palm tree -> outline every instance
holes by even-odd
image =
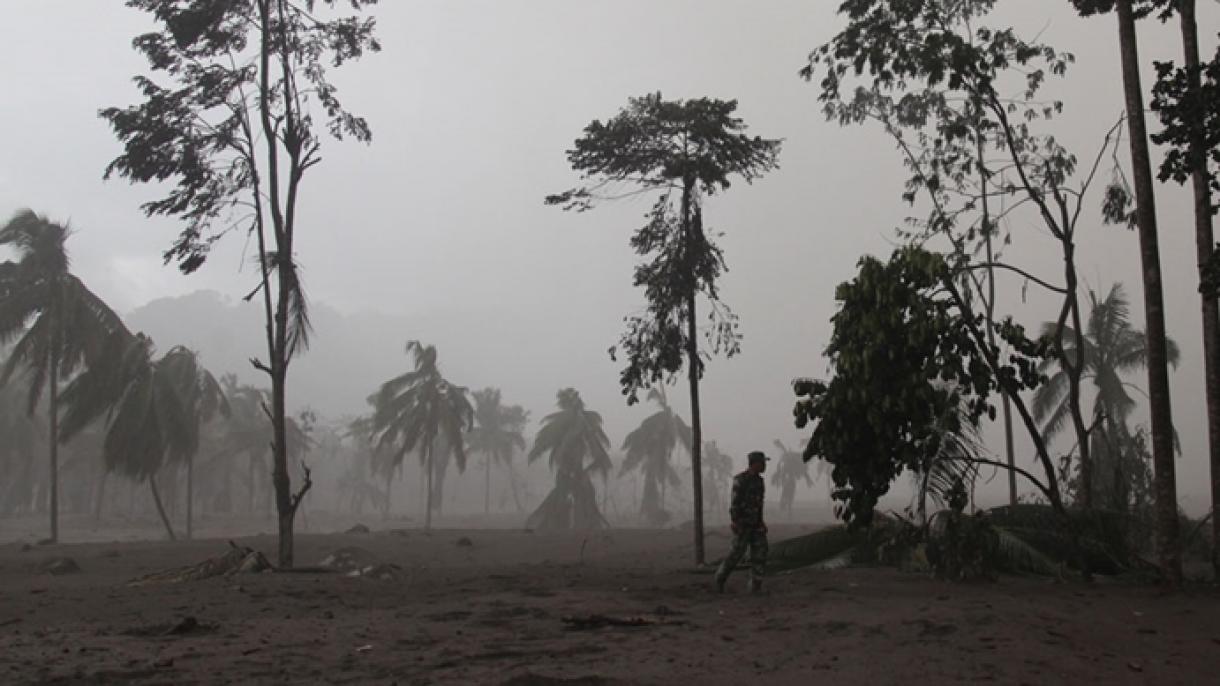
[[[935,418],[935,427],[938,444],[938,451],[913,473],[915,484],[915,506],[918,524],[922,527],[928,525],[927,501],[930,496],[942,509],[952,509],[953,499],[969,484],[971,494],[978,474],[979,460],[986,453],[978,425],[969,420],[967,407],[960,403],[955,407],[951,407],[942,415]],[[825,462],[819,462],[819,477],[825,467]],[[1071,381],[1064,380],[1065,388]],[[1071,400],[1065,397],[1064,404]]]
[[[727,496],[733,475],[733,466],[732,459],[720,449],[715,441],[707,441],[704,445],[704,457],[703,461],[704,475],[704,482],[708,485],[706,507],[711,511],[721,513],[721,517],[728,512]]]
[[[516,405],[506,406],[502,404],[500,389],[486,388],[473,394],[475,400],[474,425],[466,437],[470,450],[481,453],[485,456],[485,515],[490,513],[491,466],[493,461],[498,462],[506,471],[517,508],[521,511],[521,502],[513,472],[513,456],[518,451],[523,451],[526,446],[524,432],[528,419],[528,413],[523,407]]]
[[[1064,354],[1073,360],[1082,359],[1082,380],[1091,380],[1096,391],[1093,403],[1093,428],[1090,440],[1098,453],[1095,457],[1098,467],[1090,484],[1078,484],[1077,489],[1089,488],[1096,495],[1109,496],[1110,502],[1127,509],[1130,470],[1123,470],[1122,461],[1130,457],[1131,437],[1127,422],[1136,405],[1128,390],[1139,388],[1123,380],[1123,374],[1141,370],[1148,362],[1147,336],[1131,326],[1128,301],[1121,284],[1115,284],[1100,302],[1095,291],[1089,291],[1091,306],[1081,352],[1074,343],[1077,339],[1074,332],[1066,332]],[[1039,368],[1042,373],[1054,372],[1035,394],[1033,408],[1035,417],[1041,424],[1041,430],[1048,440],[1058,434],[1064,426],[1068,411],[1066,394],[1067,380],[1064,372],[1053,359],[1046,359]],[[1173,339],[1166,339],[1166,352],[1169,363],[1176,366],[1180,353]],[[1053,333],[1056,323],[1046,322],[1042,331]]]
[[[270,482],[268,476],[266,457],[271,451],[273,436],[271,423],[268,414],[271,399],[268,391],[246,384],[240,384],[234,374],[225,374],[220,381],[231,412],[223,424],[215,455],[212,460],[212,469],[225,473],[225,485],[221,491],[229,493],[230,505],[232,500],[230,479],[237,466],[237,460],[245,456],[248,472],[245,481],[247,489],[247,513],[253,514],[257,495],[261,491],[264,496],[261,500],[270,505]]]
[[[790,449],[779,440],[774,440],[773,444],[779,453],[779,457],[771,479],[772,485],[780,488],[780,509],[786,512],[791,520],[795,497],[795,492],[798,484],[802,479],[808,487],[813,485],[813,481],[808,472],[808,463],[803,459],[801,451],[795,451]]]
[[[185,464],[186,476],[186,536],[188,540],[193,538],[194,495],[195,491],[194,476],[194,463],[200,447],[202,428],[215,417],[229,417],[230,410],[225,393],[215,377],[200,365],[197,354],[183,347],[175,347],[168,352],[159,363],[161,371],[168,376],[170,384],[177,392],[187,414],[187,425],[191,438],[188,449],[179,456]]]
[[[587,409],[575,388],[559,390],[557,397],[559,410],[545,417],[528,457],[530,463],[545,454],[556,477],[552,491],[527,520],[527,527],[547,529],[591,529],[602,528],[608,525],[598,507],[596,491],[590,475],[608,473],[612,466],[608,453],[609,440],[602,427],[602,419],[599,413]]]
[[[647,399],[658,404],[658,411],[644,419],[640,426],[626,436],[621,449],[627,452],[620,468],[620,475],[637,469],[642,473],[644,484],[640,510],[646,522],[655,525],[664,524],[668,519],[664,499],[666,486],[678,486],[682,482],[671,462],[672,453],[679,444],[689,452],[693,438],[691,429],[669,406],[663,389],[649,389]]]
[[[0,264],[0,346],[15,342],[0,374],[0,385],[6,384],[18,369],[24,369],[30,377],[27,412],[33,413],[44,391],[49,393],[48,423],[50,542],[58,542],[58,489],[59,395],[61,382],[79,369],[93,364],[104,340],[111,334],[126,331],[119,317],[69,271],[70,264],[65,245],[70,232],[67,226],[52,222],[28,210],[22,210],[0,229],[0,246],[7,246],[17,251],[18,261]]]
[[[413,340],[407,343],[406,352],[414,358],[414,369],[386,382],[370,400],[374,407],[373,427],[378,446],[391,451],[390,458],[395,466],[400,465],[406,453],[418,447],[422,466],[426,474],[425,528],[430,530],[434,501],[434,484],[437,450],[454,457],[460,470],[464,472],[466,456],[463,434],[472,426],[474,413],[466,388],[452,384],[441,375],[437,365],[436,347]]]
[[[337,480],[336,487],[341,500],[346,502],[348,510],[353,514],[362,514],[366,502],[380,504],[384,518],[388,519],[390,501],[389,497],[390,479],[386,479],[386,491],[382,491],[368,481],[369,476],[377,476],[384,451],[378,451],[374,443],[371,416],[361,416],[348,422],[346,428],[340,436],[346,448],[343,452],[348,456],[346,467]],[[392,476],[393,470],[389,468],[388,473]]]
[[[228,407],[219,383],[200,365],[195,352],[180,346],[174,347],[158,360],[153,361],[153,343],[146,335],[117,335],[109,337],[102,361],[78,376],[64,389],[63,398],[66,408],[61,435],[64,440],[71,438],[100,418],[104,418],[106,429],[102,445],[103,459],[107,469],[117,471],[135,480],[148,482],[158,512],[171,540],[176,539],[156,483],[156,475],[166,463],[185,464],[187,471],[187,529],[189,538],[193,530],[192,518],[193,460],[199,449],[202,426],[216,414],[228,414]]]

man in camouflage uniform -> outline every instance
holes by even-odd
[[[766,526],[763,519],[765,484],[762,474],[769,459],[761,452],[755,451],[748,454],[748,468],[733,479],[730,512],[731,525],[734,536],[729,554],[722,563],[716,573],[716,587],[719,592],[723,592],[728,577],[745,554],[747,547],[750,551],[750,592],[761,592],[768,546]]]

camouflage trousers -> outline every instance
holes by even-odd
[[[758,529],[743,530],[734,536],[729,553],[720,566],[716,574],[717,583],[723,585],[727,578],[740,562],[749,548],[750,579],[752,585],[760,585],[765,573],[765,568],[768,551],[768,544],[766,532]]]

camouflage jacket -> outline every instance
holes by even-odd
[[[759,527],[763,524],[763,511],[765,492],[765,482],[761,475],[754,474],[748,470],[737,475],[733,481],[730,511],[730,517],[732,522],[740,527],[751,529]]]

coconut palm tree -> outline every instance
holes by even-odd
[[[1136,471],[1125,465],[1135,455],[1127,422],[1137,402],[1128,391],[1139,388],[1123,379],[1123,375],[1143,369],[1148,359],[1147,336],[1131,326],[1129,304],[1121,284],[1115,284],[1101,301],[1093,290],[1089,294],[1091,306],[1083,339],[1083,350],[1077,350],[1076,337],[1070,330],[1065,338],[1064,354],[1074,360],[1082,358],[1082,380],[1091,380],[1094,387],[1092,444],[1099,452],[1091,484],[1076,484],[1077,489],[1090,488],[1094,494],[1125,510],[1131,487],[1128,476]],[[1048,440],[1058,434],[1065,425],[1068,412],[1067,377],[1054,359],[1046,359],[1039,369],[1050,379],[1036,391],[1033,407],[1035,417]],[[1172,338],[1166,341],[1167,360],[1176,367],[1181,352]],[[1054,332],[1056,323],[1048,322],[1043,325],[1044,334]]]
[[[602,427],[602,419],[599,413],[587,409],[576,389],[568,388],[558,391],[558,411],[545,417],[528,457],[531,463],[546,454],[549,465],[555,476],[555,484],[550,493],[527,520],[527,527],[547,529],[597,529],[608,525],[598,507],[596,490],[591,477],[596,474],[606,474],[613,467],[608,452],[609,440]]]
[[[65,244],[71,232],[67,226],[53,222],[28,210],[22,210],[0,229],[0,244],[16,251],[18,259],[0,264],[0,345],[14,344],[0,374],[0,385],[6,384],[18,369],[26,370],[29,381],[27,412],[33,413],[44,391],[48,393],[48,430],[50,542],[58,541],[58,493],[59,395],[61,383],[78,370],[93,363],[104,340],[113,333],[126,331],[119,317],[69,271],[70,264]]]
[[[156,475],[168,463],[185,465],[187,472],[187,529],[189,538],[193,530],[192,517],[193,461],[199,449],[202,426],[214,416],[229,412],[220,384],[200,365],[195,352],[180,346],[174,347],[158,360],[153,361],[153,343],[146,335],[115,335],[108,339],[102,364],[95,365],[78,376],[64,389],[63,400],[66,407],[61,432],[63,439],[68,440],[102,417],[106,428],[102,447],[103,459],[107,468],[139,481],[148,481],[158,511],[170,540],[176,538],[157,486]]]
[[[965,487],[972,498],[973,488],[979,472],[979,461],[986,453],[979,427],[968,419],[966,406],[959,404],[956,408],[952,408],[934,421],[938,444],[938,451],[917,469],[913,471],[915,498],[914,506],[918,522],[921,527],[928,525],[927,501],[929,497],[943,509],[952,509],[951,502],[957,493]],[[825,464],[819,462],[819,477]]]
[[[349,421],[340,436],[343,442],[342,453],[346,455],[346,464],[336,483],[337,491],[341,501],[352,514],[362,514],[366,502],[382,508],[383,516],[388,519],[390,502],[389,497],[390,482],[387,477],[386,490],[382,491],[368,481],[369,477],[378,475],[379,457],[385,452],[376,450],[372,433],[372,416],[361,416]],[[391,475],[394,470],[387,470]]]
[[[620,475],[637,470],[643,475],[643,495],[641,499],[641,512],[646,522],[655,525],[662,525],[670,518],[665,509],[665,487],[681,485],[681,478],[671,462],[672,454],[679,444],[689,452],[693,438],[691,428],[669,406],[663,389],[655,388],[648,391],[647,399],[657,403],[659,409],[625,437],[622,447],[626,454],[620,468]]]
[[[270,452],[273,437],[271,424],[267,412],[271,398],[268,391],[246,384],[240,384],[234,374],[225,374],[221,380],[230,410],[229,416],[221,426],[220,435],[211,463],[212,470],[225,473],[225,483],[221,493],[229,493],[228,499],[231,506],[232,494],[230,479],[237,467],[237,460],[244,457],[246,461],[247,475],[245,481],[247,492],[247,513],[254,513],[256,499],[270,505],[270,484],[266,458]],[[264,497],[258,498],[260,491]]]
[[[425,528],[430,530],[434,501],[434,480],[438,450],[454,458],[460,471],[464,471],[466,459],[464,434],[472,426],[474,414],[466,388],[452,384],[443,377],[437,365],[436,347],[413,340],[407,343],[406,352],[414,358],[414,369],[384,383],[370,401],[374,405],[373,427],[378,446],[391,451],[390,458],[395,467],[400,465],[406,453],[418,448],[422,466],[426,474]]]
[[[773,444],[779,453],[777,463],[772,475],[771,484],[780,488],[780,509],[786,512],[791,520],[797,485],[803,480],[807,486],[813,486],[813,481],[808,472],[808,463],[803,459],[801,451],[795,451],[790,449],[779,440],[774,440]]]
[[[516,405],[503,406],[500,388],[487,388],[473,393],[475,402],[474,425],[466,437],[470,451],[482,453],[485,457],[485,514],[490,514],[491,467],[493,462],[498,462],[506,471],[516,506],[520,512],[522,507],[513,470],[513,456],[526,448],[524,433],[529,414],[523,407]]]
[[[708,485],[707,491],[708,497],[705,502],[707,509],[724,516],[728,511],[727,495],[729,491],[733,473],[732,459],[720,449],[715,441],[707,441],[704,445],[704,456],[703,460],[704,476],[704,483]]]

